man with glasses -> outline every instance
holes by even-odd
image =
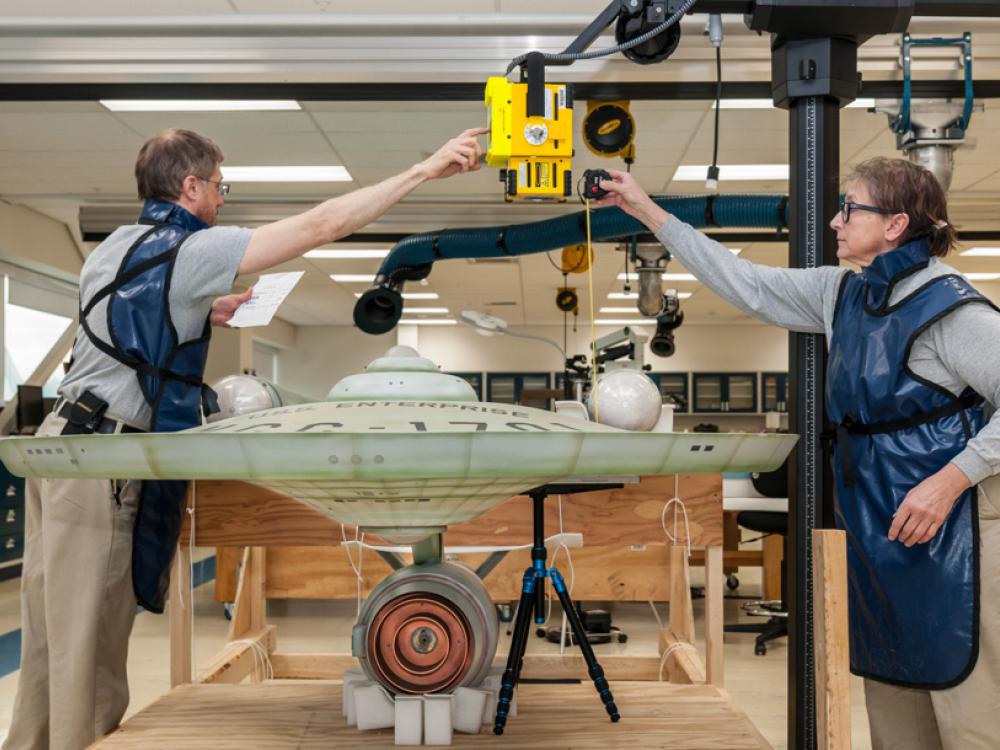
[[[117,229],[87,257],[80,276],[81,320],[69,370],[61,385],[56,405],[39,430],[40,435],[181,430],[198,425],[214,405],[214,394],[202,383],[212,325],[224,325],[251,293],[229,294],[237,274],[256,274],[361,229],[426,181],[480,169],[482,129],[466,130],[425,160],[380,183],[333,198],[302,213],[255,229],[215,226],[230,186],[222,182],[223,153],[210,139],[188,130],[170,129],[151,137],[141,148],[135,168],[139,197],[145,201],[138,222]],[[170,565],[180,528],[187,483],[59,479],[26,482],[26,522],[22,585],[22,651],[20,680],[5,750],[79,750],[116,727],[129,703],[125,659],[137,602],[150,611],[163,612]]]
[[[847,179],[842,207],[829,224],[836,233],[838,258],[856,265],[861,272],[835,266],[806,269],[775,268],[743,260],[655,205],[631,176],[612,171],[613,181],[600,184],[612,194],[600,203],[616,205],[643,222],[684,266],[711,289],[749,315],[795,331],[826,334],[829,350],[826,384],[827,417],[837,427],[834,458],[836,524],[847,531],[852,672],[864,678],[873,750],[977,750],[997,747],[1000,734],[1000,416],[1000,312],[957,271],[941,261],[957,241],[942,188],[932,173],[905,160],[878,158],[860,164]]]

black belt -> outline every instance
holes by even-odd
[[[119,422],[113,419],[104,417],[100,420],[93,431],[93,433],[106,434],[113,434],[119,432],[118,426]],[[73,406],[72,402],[66,401],[58,411],[58,416],[68,420]],[[131,426],[122,422],[120,433],[142,433],[146,431]]]
[[[859,423],[849,416],[833,428],[822,432],[820,436],[822,440],[836,442],[840,449],[840,460],[842,479],[848,488],[856,483],[856,473],[850,456],[848,438],[850,434],[876,435],[900,431],[944,418],[981,404],[983,400],[977,393],[970,391],[950,403],[930,411],[910,417],[877,423]]]

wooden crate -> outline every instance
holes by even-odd
[[[455,734],[452,748],[514,748],[532,750],[630,748],[669,748],[673,750],[759,750],[770,746],[742,711],[734,705],[724,690],[708,685],[677,685],[662,683],[619,682],[611,686],[623,719],[614,725],[608,719],[591,684],[525,684],[518,688],[518,715],[509,719],[504,736],[496,737],[487,725],[479,735]],[[381,749],[394,748],[392,729],[364,732],[347,726],[341,714],[341,685],[333,681],[307,684],[271,683],[252,685],[184,685],[173,690],[127,721],[120,729],[92,746],[106,750],[188,750],[192,748],[294,750],[350,748]]]

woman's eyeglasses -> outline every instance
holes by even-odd
[[[884,215],[891,215],[903,212],[858,203],[841,201],[840,206],[840,213],[842,220],[845,224],[849,222],[852,211],[866,211]]]

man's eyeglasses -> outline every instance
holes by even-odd
[[[197,178],[203,181],[215,185],[219,194],[222,196],[227,196],[230,191],[230,184],[212,180],[204,178]]]
[[[884,215],[891,215],[903,212],[868,205],[851,202],[844,202],[843,199],[840,203],[840,213],[842,220],[845,224],[849,222],[852,211],[866,211]]]

